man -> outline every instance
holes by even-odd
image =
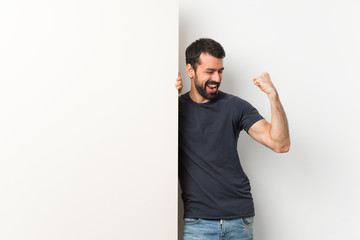
[[[253,200],[250,191],[250,183],[240,164],[237,148],[237,142],[240,131],[244,130],[253,138],[276,152],[288,152],[290,145],[290,140],[286,115],[279,99],[277,91],[272,82],[268,73],[264,73],[257,78],[253,79],[254,84],[267,94],[271,105],[271,124],[266,121],[251,104],[238,97],[219,91],[223,70],[224,49],[219,43],[211,39],[199,39],[192,43],[186,50],[186,70],[191,80],[191,90],[179,97],[179,176],[184,204],[184,240],[195,239],[199,240],[226,239],[253,239],[253,230],[252,226],[254,214]],[[175,85],[180,94],[182,87],[182,82],[180,72]]]

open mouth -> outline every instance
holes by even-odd
[[[215,93],[217,91],[218,85],[216,84],[210,84],[206,85],[207,88],[210,93]]]

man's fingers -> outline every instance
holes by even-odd
[[[260,84],[258,80],[259,79],[254,78],[253,81],[253,83],[257,86],[261,85]]]
[[[182,79],[181,78],[177,78],[175,84],[176,85],[182,84]]]
[[[181,86],[182,86],[182,82],[178,81],[180,82],[176,82],[175,85],[176,87]]]
[[[180,72],[178,72],[178,77],[176,78],[175,87],[179,92],[180,93],[183,87],[182,82],[182,80]]]
[[[179,71],[178,76],[176,79],[177,83],[178,82],[182,80],[180,72]]]
[[[182,80],[180,72],[178,74],[178,78],[177,76],[175,86],[182,86]]]
[[[256,78],[253,78],[254,85],[258,86],[262,91],[268,94],[269,94],[275,91],[276,93],[276,90],[271,80],[270,75],[268,72],[263,72],[261,75]]]
[[[182,80],[180,72],[178,72],[178,77],[176,78],[175,87],[179,92],[179,95],[183,87],[182,82]]]

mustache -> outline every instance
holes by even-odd
[[[221,84],[218,82],[214,82],[216,81],[207,80],[209,81],[205,82],[205,86],[209,85],[210,84],[212,85],[215,84],[217,85],[217,87]]]

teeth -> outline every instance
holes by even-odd
[[[213,88],[217,86],[216,84],[212,84],[214,85],[209,85],[207,86],[213,87]]]

